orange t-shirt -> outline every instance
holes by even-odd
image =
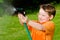
[[[41,23],[37,21],[33,21],[36,22],[44,26],[45,30],[46,31],[43,31],[37,30],[33,28],[29,25],[28,24],[28,28],[31,32],[32,40],[52,40],[54,32],[54,23],[51,21],[46,22],[41,24]]]

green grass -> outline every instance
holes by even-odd
[[[0,17],[0,40],[28,40],[27,34],[23,26],[20,25],[17,17],[7,16],[3,16],[5,17]]]
[[[0,17],[0,40],[29,40],[28,37],[28,36],[25,29],[19,22],[18,17],[13,16],[9,16],[5,15],[6,16]],[[56,5],[56,10],[57,10],[55,18],[53,20],[55,23],[55,31],[53,40],[60,40],[60,13],[59,9],[60,11],[59,7],[60,9],[59,4],[57,7]],[[38,12],[34,12],[34,15],[33,13],[31,14],[26,15],[30,18],[28,19],[35,20],[37,19],[37,14],[36,13]]]
[[[57,5],[56,8],[56,12],[57,10],[56,15],[53,21],[55,22],[55,29],[54,40],[60,40],[60,6],[59,8],[60,5]]]

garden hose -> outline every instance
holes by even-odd
[[[31,36],[26,23],[24,23],[24,27],[26,28],[26,31],[30,40],[32,40]]]

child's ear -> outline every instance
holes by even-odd
[[[50,18],[51,21],[53,19],[53,15],[51,15]]]

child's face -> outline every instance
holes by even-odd
[[[45,12],[42,8],[39,10],[38,19],[40,23],[41,23],[49,21],[51,17],[49,16],[47,12]]]

